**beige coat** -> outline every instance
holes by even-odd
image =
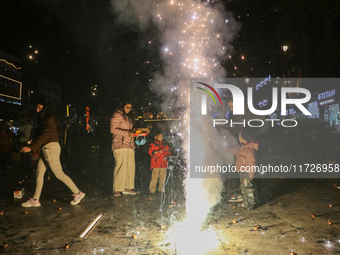
[[[113,116],[111,119],[110,127],[110,131],[113,135],[112,146],[112,151],[119,149],[126,148],[136,149],[135,148],[135,146],[134,137],[129,137],[129,133],[132,132],[133,124],[130,119],[124,118],[122,111],[118,111],[113,114]]]

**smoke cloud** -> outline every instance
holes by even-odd
[[[113,10],[119,22],[142,33],[154,26],[158,31],[158,40],[161,44],[158,49],[163,61],[161,70],[154,73],[150,89],[164,96],[165,100],[162,104],[163,111],[169,111],[180,108],[183,120],[181,124],[172,126],[175,132],[183,133],[185,149],[189,156],[189,146],[190,78],[222,78],[226,76],[226,72],[222,65],[232,52],[231,43],[241,28],[241,24],[235,21],[231,12],[226,11],[221,3],[217,2],[186,0],[149,1],[145,0],[120,0],[113,4]],[[210,208],[220,202],[223,182],[220,178],[212,178],[200,180],[188,178],[185,181],[187,200],[187,217],[193,217],[198,218],[197,211],[203,211],[200,224],[203,222]],[[235,139],[225,132],[223,134],[211,131],[208,136],[217,141],[226,138],[228,145],[237,143]],[[204,157],[212,159],[220,163],[220,158],[212,148],[212,144],[204,142],[201,146],[210,150],[204,150]],[[191,141],[192,145],[200,139],[200,127],[197,127],[197,134],[191,134]],[[223,158],[224,163],[233,159],[229,156]],[[205,200],[206,207],[202,206],[199,196]],[[149,41],[144,43],[152,46],[153,41]]]

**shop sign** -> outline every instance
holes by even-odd
[[[257,89],[255,90],[258,90],[264,86],[269,82],[271,81],[271,75],[268,76],[268,77],[264,79],[259,83],[257,84],[255,88]]]
[[[90,109],[88,105],[86,108],[86,129],[89,133],[90,127]]]
[[[259,101],[257,105],[261,108],[267,106],[268,104],[268,99],[264,99],[260,101]]]
[[[331,99],[330,99],[323,101],[319,102],[319,106],[323,106],[335,103],[335,99],[333,98]]]
[[[323,106],[335,103],[336,89],[334,89],[318,94],[318,104],[319,106]]]

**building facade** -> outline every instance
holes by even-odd
[[[15,114],[21,111],[23,83],[22,84],[21,67],[22,62],[9,54],[2,51],[0,51],[0,110],[1,118],[12,118],[11,115]],[[8,115],[7,117],[4,115]]]
[[[51,102],[52,107],[58,110],[61,110],[61,88],[58,86],[47,81],[47,80],[40,78],[39,81],[39,94],[40,94],[44,97]]]

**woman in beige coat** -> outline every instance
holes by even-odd
[[[125,102],[120,105],[117,110],[113,115],[111,119],[110,127],[110,131],[113,135],[112,146],[113,155],[115,159],[115,165],[113,179],[113,193],[115,197],[121,196],[121,193],[128,195],[134,195],[138,192],[133,191],[134,187],[135,173],[135,154],[134,150],[135,148],[133,128],[133,120],[134,122],[132,104],[129,102]]]

